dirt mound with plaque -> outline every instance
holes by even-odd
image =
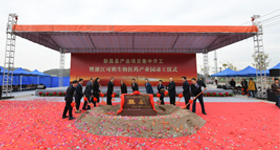
[[[97,135],[114,136],[136,137],[153,138],[173,138],[177,137],[186,136],[196,133],[205,123],[203,119],[194,113],[186,109],[182,109],[176,106],[168,104],[164,105],[160,105],[154,104],[152,96],[148,95],[122,95],[122,100],[121,104],[110,106],[112,105],[99,105],[99,107],[91,109],[84,113],[80,115],[75,123],[76,127],[81,130]]]

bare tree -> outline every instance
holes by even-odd
[[[224,69],[228,68],[232,70],[238,71],[237,67],[234,65],[232,65],[234,64],[227,61],[223,61],[225,62],[222,62],[222,67],[223,65]]]
[[[254,63],[251,64],[257,69],[260,70],[267,70],[265,69],[269,66],[269,62],[272,60],[269,59],[269,55],[267,54],[258,54],[260,55],[253,54],[252,56],[254,60]]]

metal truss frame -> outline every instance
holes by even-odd
[[[206,80],[204,82],[206,83],[209,73],[209,69],[208,58],[208,51],[209,50],[205,49],[203,51],[203,70],[205,78],[204,80]]]
[[[6,37],[6,46],[4,62],[3,78],[3,82],[2,86],[3,92],[5,92],[6,97],[12,97],[12,93],[13,89],[12,85],[13,83],[13,74],[14,64],[15,54],[16,36],[13,31],[13,25],[17,24],[18,16],[17,14],[9,14],[8,19],[7,27],[6,32],[7,36]]]
[[[65,54],[64,50],[60,48],[60,54],[59,69],[59,87],[63,87],[63,74],[65,63]]]
[[[257,56],[256,67],[256,74],[257,82],[256,80],[257,87],[257,91],[258,91],[256,95],[261,98],[266,98],[267,96],[266,90],[267,88],[266,72],[266,65],[265,54],[263,44],[263,29],[261,21],[260,15],[255,15],[252,17],[252,21],[253,25],[257,26],[258,30],[258,32],[253,36],[254,48],[254,55]],[[262,54],[263,58],[261,56]]]

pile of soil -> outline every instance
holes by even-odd
[[[137,137],[152,138],[171,138],[190,135],[195,133],[206,123],[203,119],[194,113],[186,109],[182,109],[179,107],[172,105],[168,104],[166,105],[155,105],[155,110],[156,108],[158,116],[139,116],[135,117],[127,116],[121,116],[116,114],[121,105],[116,105],[112,106],[108,105],[101,105],[86,112],[79,116],[75,124],[78,129],[83,130],[90,133],[98,135],[115,136]]]

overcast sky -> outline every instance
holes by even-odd
[[[236,0],[232,1],[226,0],[203,0],[194,1],[178,0],[174,1],[168,0],[141,0],[137,1],[127,0],[105,0],[99,1],[89,0],[85,1],[63,0],[49,0],[45,1],[39,0],[10,0],[8,1],[1,1],[0,12],[0,65],[4,66],[4,57],[6,37],[6,25],[9,13],[15,13],[19,15],[18,24],[82,24],[105,25],[240,25],[247,22],[247,25],[251,25],[250,18],[253,15],[264,15],[280,9],[280,0]],[[53,68],[58,68],[59,64],[59,53],[57,52],[24,39],[17,37],[16,44],[15,67],[21,67],[28,68],[32,70],[37,69],[41,71],[47,70]],[[217,50],[218,66],[221,66],[221,62],[228,61],[234,64],[238,69],[242,69],[253,63],[252,55],[254,51],[253,46],[253,39],[250,38]],[[278,21],[278,25],[269,27],[269,23],[267,29],[264,25],[264,48],[266,53],[268,53],[271,60],[269,67],[272,67],[280,62],[280,35],[279,33],[280,25]],[[197,54],[197,69],[200,73],[200,67],[203,63],[201,54]],[[214,67],[214,51],[209,54],[209,63],[210,67]],[[263,20],[280,14],[280,10],[274,13],[263,17]],[[66,68],[70,68],[70,55],[66,54]],[[213,69],[211,69],[209,74],[213,74]]]

